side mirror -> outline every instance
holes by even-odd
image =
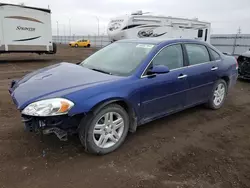
[[[169,72],[170,71],[168,67],[163,65],[158,65],[154,66],[150,69],[149,69],[147,73],[148,75],[159,74],[164,74]]]

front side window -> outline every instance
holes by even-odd
[[[182,49],[181,45],[177,44],[178,45],[172,45],[165,48],[153,59],[153,66],[156,65],[163,65],[167,66],[170,70],[182,67],[183,65],[183,56]]]
[[[196,44],[188,44],[184,45],[186,46],[187,53],[189,61],[189,64],[192,65],[200,64],[202,63],[209,62],[210,60],[209,54],[207,49],[204,45]]]
[[[131,75],[142,62],[153,48],[155,46],[151,44],[126,43],[124,42],[117,42],[109,45],[103,48],[92,55],[83,61],[80,65],[87,68],[98,71],[116,75],[125,76]]]

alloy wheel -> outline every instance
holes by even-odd
[[[124,120],[120,114],[116,112],[109,112],[105,114],[98,120],[97,121],[94,127],[93,134],[93,138],[96,145],[101,148],[109,148],[115,145],[120,139],[124,131]]]
[[[221,104],[223,101],[225,97],[226,89],[224,84],[223,83],[219,83],[214,92],[214,97],[213,101],[216,106],[222,105]]]

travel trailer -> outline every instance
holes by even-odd
[[[0,30],[0,53],[9,53],[14,52],[16,53],[31,52],[40,54],[44,53],[48,54],[52,54],[56,53],[56,45],[52,43],[51,15],[51,11],[48,9],[37,8],[18,5],[0,3],[0,23],[1,21]]]
[[[196,19],[190,19],[178,18],[162,16],[158,16],[142,12],[141,10],[130,15],[126,15],[114,18],[109,22],[108,27],[108,34],[111,40],[114,41],[122,39],[139,38],[153,37],[162,38],[181,38],[196,39],[208,42],[210,42],[210,32],[211,24],[207,22],[203,22]]]

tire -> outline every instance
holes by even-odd
[[[87,46],[89,49],[90,45],[90,44],[88,44]]]
[[[79,137],[82,144],[85,148],[86,151],[90,153],[100,155],[104,155],[112,152],[119,148],[123,143],[128,133],[129,127],[129,118],[127,113],[120,105],[114,104],[110,104],[101,109],[94,112],[94,115],[82,121],[79,128]],[[123,120],[123,127],[117,128],[116,135],[118,135],[117,140],[114,135],[112,137],[114,129],[110,129],[105,131],[106,124],[104,122],[106,117],[108,120],[111,116],[106,114],[111,114],[109,113],[113,113],[112,117],[117,119],[112,120],[114,121],[119,119],[118,118]],[[96,132],[98,133],[94,134],[94,130],[96,131],[101,131],[102,133]],[[98,126],[98,130],[97,129],[97,125],[101,120],[101,124]],[[117,127],[122,124],[122,121],[120,124],[119,122]],[[116,140],[114,141],[111,140],[111,137]],[[102,146],[98,145],[98,143],[102,143]],[[113,124],[109,126],[114,126]],[[105,124],[105,126],[101,125]],[[106,143],[104,142],[107,141]]]
[[[222,79],[219,80],[215,83],[207,104],[207,107],[214,110],[220,109],[223,105],[225,101],[227,95],[228,87],[226,82]],[[218,91],[218,87],[220,87],[223,86],[224,88],[224,94],[222,99],[218,100],[215,99],[216,97],[215,95],[219,96],[214,92]],[[218,97],[216,98],[218,99]],[[219,101],[221,102],[218,102]]]
[[[78,44],[75,44],[75,48],[78,48]]]

